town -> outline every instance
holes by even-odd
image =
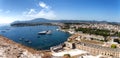
[[[120,1],[118,0],[0,0],[0,58],[120,58],[120,6]]]
[[[67,41],[62,44],[61,44],[57,46],[51,47],[51,51],[52,51],[54,56],[58,56],[58,57],[66,55],[66,54],[71,56],[71,57],[80,58],[91,58],[89,57],[94,58],[119,58],[120,56],[120,32],[119,34],[120,30],[120,26],[119,25],[105,24],[107,23],[101,24],[102,23],[96,24],[98,23],[94,24],[88,24],[82,23],[84,24],[63,24],[61,27],[61,31],[67,32],[73,35],[69,37]],[[71,52],[69,51],[74,50],[76,51],[72,52],[74,51]],[[80,52],[77,52],[78,51]]]
[[[50,50],[36,50],[35,48],[35,50],[28,47],[24,47],[24,46],[13,42],[13,41],[7,39],[1,36],[0,39],[1,37],[1,44],[0,48],[1,47],[0,51],[4,53],[1,53],[0,55],[1,55],[0,57],[4,58],[5,57],[9,57],[9,55],[12,55],[14,56],[11,56],[11,58],[15,57],[22,58],[26,57],[27,58],[37,57],[44,58],[120,58],[120,26],[115,24],[114,26],[114,24],[102,23],[49,23],[50,27],[51,25],[58,26],[59,26],[59,29],[56,29],[57,31],[64,32],[71,34],[71,36],[67,39],[68,40],[56,46],[54,46],[50,47]],[[2,44],[2,42],[6,42],[6,44]],[[15,54],[16,52],[16,55],[14,55],[12,54]],[[6,48],[3,47],[8,47]],[[14,52],[11,52],[12,51]]]

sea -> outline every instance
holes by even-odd
[[[49,47],[56,46],[65,42],[70,35],[71,34],[64,32],[56,30],[60,27],[56,26],[48,26],[44,25],[34,26],[29,26],[15,27],[8,25],[6,26],[0,26],[0,35],[1,35],[10,39],[16,42],[29,47],[32,48],[39,50],[48,50],[51,48]],[[51,34],[43,35],[39,35],[38,32],[45,31],[47,30],[51,30],[52,31]]]

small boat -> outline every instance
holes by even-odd
[[[29,41],[27,42],[30,44],[33,42]]]
[[[30,43],[32,43],[30,40],[26,39],[25,38],[25,42]]]
[[[20,41],[24,39],[25,38],[19,38]]]
[[[1,30],[2,33],[5,33],[7,31],[5,30]]]
[[[8,27],[6,30],[10,30]]]
[[[25,42],[29,42],[29,40],[27,39],[25,39]]]
[[[58,31],[61,29],[56,29]]]

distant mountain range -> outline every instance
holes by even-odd
[[[16,21],[10,24],[14,25],[12,24],[16,25],[14,24],[25,23],[30,23],[28,24],[33,23],[54,23],[52,22],[56,23],[54,22],[59,23],[104,23],[115,24],[120,25],[120,23],[112,22],[103,21],[99,21],[91,20],[92,21],[88,20],[52,20],[41,18],[37,18],[32,20],[26,21]]]

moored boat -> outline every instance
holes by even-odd
[[[44,35],[48,32],[46,31],[42,31],[37,33],[40,35]]]
[[[27,42],[30,44],[33,42],[29,41]]]
[[[20,41],[24,39],[25,38],[19,38]]]
[[[50,30],[48,30],[46,34],[51,34],[52,31]]]
[[[52,31],[50,30],[46,31],[43,31],[37,33],[40,35],[42,35],[51,34]]]
[[[2,33],[5,33],[7,31],[5,30],[1,30]]]
[[[61,29],[56,29],[58,31]]]

